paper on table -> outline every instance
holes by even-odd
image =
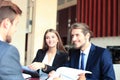
[[[79,76],[78,77],[79,74],[84,73],[92,74],[92,72],[83,70],[77,69],[66,67],[61,67],[57,69],[53,76],[48,79],[48,80],[52,80],[53,78],[61,76],[60,77],[64,80],[77,80]]]
[[[22,74],[25,80],[26,79],[31,77],[31,75],[23,73]]]

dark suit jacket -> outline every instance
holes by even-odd
[[[63,66],[63,64],[65,64],[67,62],[68,58],[68,54],[66,53],[62,53],[64,52],[57,51],[57,52],[53,61],[53,62],[52,66],[47,65],[47,70],[43,71],[46,73],[49,73],[50,71],[55,70],[59,67]],[[45,56],[46,52],[46,50],[39,49],[37,52],[37,54],[34,60],[32,61],[35,62],[42,62]]]
[[[93,73],[91,74],[86,74],[86,76],[87,80],[115,80],[115,74],[113,68],[112,58],[110,52],[106,49],[96,46],[92,44],[91,49],[90,47],[90,51],[89,53],[87,62],[86,66],[86,70],[90,71]],[[64,66],[68,66],[69,67],[78,69],[79,68],[78,65],[79,67],[79,62],[80,50],[78,49],[70,49],[69,54],[70,58],[69,62]]]
[[[13,46],[7,43],[0,41],[0,80],[24,80],[24,79],[22,75],[22,71],[21,66],[19,60],[20,60],[18,50]]]

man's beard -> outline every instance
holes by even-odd
[[[6,38],[6,42],[9,43],[13,40],[12,39],[10,35],[7,35]]]
[[[81,49],[84,45],[84,44],[78,47],[77,48],[75,44],[73,44],[73,47],[77,49]]]
[[[73,44],[73,46],[74,48],[82,50],[80,49],[83,48],[85,46],[86,42],[86,40],[83,44],[78,47],[77,48],[75,44]]]

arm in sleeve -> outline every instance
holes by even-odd
[[[24,80],[24,79],[22,75],[22,71],[20,63],[19,53],[17,49],[13,46],[9,46],[6,50],[5,48],[4,54],[1,58],[0,63],[0,79],[9,80],[7,79],[12,80]]]

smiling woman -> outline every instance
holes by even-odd
[[[46,79],[48,77],[48,73],[53,70],[55,70],[60,67],[67,62],[68,58],[68,56],[67,52],[64,47],[60,37],[57,31],[53,29],[50,29],[46,30],[46,31],[44,35],[43,44],[43,48],[38,50],[37,53],[37,54],[34,60],[33,59],[33,63],[28,66],[29,68],[36,71],[36,70],[39,71],[40,78],[42,79]]]

